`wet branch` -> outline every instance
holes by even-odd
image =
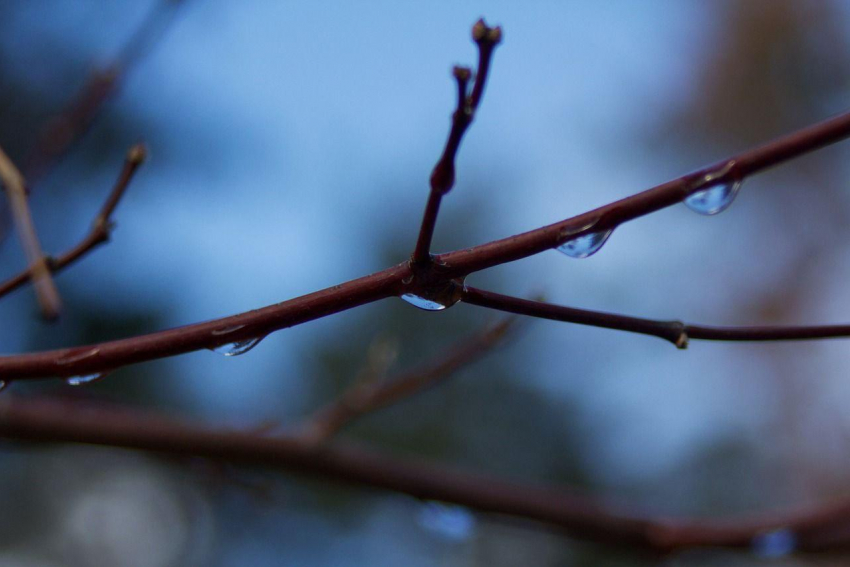
[[[430,247],[442,197],[454,187],[456,155],[464,134],[472,121],[481,99],[486,81],[493,52],[501,40],[501,27],[490,28],[481,19],[473,26],[472,36],[478,47],[479,53],[478,68],[471,93],[467,96],[467,87],[472,71],[465,67],[454,67],[453,75],[456,80],[458,89],[458,100],[456,109],[452,116],[452,124],[445,148],[430,177],[430,191],[416,245],[411,260],[414,264],[423,265],[430,263]]]
[[[850,337],[850,325],[719,327],[689,324],[677,320],[667,321],[655,320],[574,308],[518,298],[466,286],[462,293],[461,300],[470,304],[506,312],[551,320],[611,329],[659,337],[668,341],[680,349],[686,349],[690,340],[729,341],[773,341],[808,340]]]
[[[57,318],[61,310],[61,301],[36,232],[27,199],[26,184],[22,175],[9,157],[0,148],[0,180],[5,191],[11,208],[13,219],[29,268],[27,272],[33,284],[42,315],[47,320],[53,320]]]
[[[121,173],[113,188],[96,217],[88,234],[78,244],[61,255],[54,258],[41,255],[41,259],[51,273],[56,273],[77,261],[99,245],[108,241],[113,227],[111,219],[113,213],[139,166],[143,163],[146,153],[144,146],[140,144],[130,149],[127,154]],[[22,286],[31,279],[34,272],[30,268],[0,283],[0,298]]]
[[[354,446],[335,443],[319,446],[291,436],[272,437],[203,426],[139,410],[47,400],[35,400],[9,395],[0,400],[0,437],[10,440],[81,443],[141,450],[182,457],[200,457],[231,464],[260,466],[405,494],[420,499],[443,501],[465,506],[480,512],[536,522],[581,539],[662,552],[698,546],[749,548],[767,534],[781,530],[791,535],[800,551],[819,551],[849,547],[850,499],[804,512],[764,514],[755,518],[703,520],[663,519],[629,513],[559,487],[529,485],[456,470],[431,463],[396,458]]]
[[[473,363],[492,350],[506,335],[515,323],[515,318],[507,318],[468,338],[448,352],[423,366],[390,379],[362,379],[374,377],[372,372],[358,380],[337,399],[315,413],[302,427],[305,439],[315,442],[324,442],[357,419],[441,384],[463,367]]]
[[[575,217],[503,239],[437,256],[423,267],[407,261],[375,273],[280,303],[240,314],[145,335],[80,347],[0,357],[0,380],[64,377],[105,372],[127,365],[172,356],[229,343],[262,337],[274,331],[304,323],[386,298],[405,294],[428,295],[428,288],[445,288],[455,285],[454,281],[475,272],[521,259],[557,247],[565,241],[588,233],[611,229],[622,223],[678,203],[691,194],[716,185],[732,182],[850,137],[850,111],[645,191]],[[712,333],[704,329],[706,337]]]

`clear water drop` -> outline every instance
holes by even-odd
[[[769,558],[773,558],[782,557],[791,554],[797,548],[797,538],[795,534],[791,529],[783,528],[761,534],[753,538],[751,545],[753,552],[760,557]]]
[[[446,309],[448,306],[441,303],[435,300],[428,299],[414,294],[408,293],[401,296],[402,299],[410,304],[427,311],[440,311]]]
[[[223,344],[207,349],[212,351],[229,357],[241,355],[249,351],[262,341],[266,337],[255,337]]]
[[[613,232],[613,229],[602,231],[584,234],[569,240],[557,247],[558,250],[568,256],[579,259],[586,258],[599,251]]]
[[[460,506],[450,505],[438,502],[429,501],[424,503],[419,510],[418,523],[424,528],[444,538],[458,542],[469,539],[473,535],[476,525],[476,518],[468,509]]]
[[[723,211],[729,207],[734,200],[742,184],[741,180],[736,180],[732,182],[713,186],[704,190],[698,191],[688,196],[684,202],[688,208],[700,214],[707,215],[714,215]]]
[[[104,377],[107,373],[92,373],[94,374],[72,376],[65,379],[67,384],[73,386],[79,386],[89,384],[99,380]]]
[[[0,391],[3,391],[9,384],[9,382],[2,380],[0,380]]]

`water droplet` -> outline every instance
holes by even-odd
[[[215,336],[219,336],[229,334],[237,331],[243,329],[246,325],[234,325],[226,327],[219,329],[214,330],[210,333]]]
[[[751,545],[753,552],[760,557],[773,558],[785,556],[793,552],[797,546],[797,538],[794,532],[787,528],[783,528],[761,534],[753,538]]]
[[[731,205],[735,198],[742,184],[740,180],[732,181],[734,182],[717,185],[704,190],[698,191],[688,196],[684,201],[687,207],[700,214],[709,215],[714,215],[723,211]]]
[[[85,375],[80,375],[68,377],[64,380],[68,385],[75,386],[79,386],[93,383],[93,382],[97,381],[106,376],[105,371],[100,373],[96,373]]]
[[[588,233],[566,241],[556,248],[561,252],[571,257],[580,259],[588,257],[597,252],[605,243],[613,231],[613,229],[603,231]]]
[[[9,384],[9,382],[2,380],[0,380],[0,391],[3,391]]]
[[[476,522],[475,517],[467,508],[430,501],[424,503],[420,509],[417,522],[424,528],[450,540],[459,542],[470,538],[474,533]]]
[[[265,338],[264,336],[260,337],[255,337],[223,344],[207,349],[215,352],[230,357],[243,354],[251,350]]]
[[[400,297],[405,301],[421,309],[431,311],[438,311],[446,309],[447,305],[413,294],[404,294]]]

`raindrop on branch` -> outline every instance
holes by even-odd
[[[241,355],[249,351],[262,341],[266,337],[255,337],[223,344],[207,349],[212,351],[229,357]]]
[[[571,239],[556,247],[559,251],[568,256],[579,259],[586,258],[599,251],[608,239],[613,231],[613,229],[589,233]]]
[[[466,508],[460,506],[450,505],[438,502],[429,501],[424,503],[419,511],[418,522],[424,528],[438,535],[450,540],[459,542],[470,538],[474,533],[476,522],[475,516]]]
[[[751,545],[752,551],[760,557],[769,558],[774,558],[786,556],[794,552],[797,546],[797,538],[794,532],[787,528],[783,528],[761,534],[753,538]]]
[[[723,211],[731,205],[735,198],[742,184],[741,180],[735,180],[733,182],[717,185],[704,190],[698,191],[688,196],[684,201],[687,207],[700,214],[707,215],[714,215]]]
[[[449,306],[434,300],[429,299],[413,294],[408,293],[401,296],[402,299],[412,305],[421,309],[429,311],[440,311],[445,309]]]
[[[106,372],[101,372],[85,375],[81,375],[73,376],[65,378],[65,382],[69,385],[74,386],[79,386],[83,385],[90,384],[101,379],[106,376]]]

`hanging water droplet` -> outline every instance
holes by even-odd
[[[0,380],[0,391],[3,391],[9,384],[9,382],[2,380]]]
[[[105,373],[96,373],[85,375],[81,375],[68,377],[64,380],[68,385],[75,386],[79,386],[89,384],[99,380],[107,374]]]
[[[421,309],[431,311],[438,311],[446,309],[447,305],[413,294],[404,294],[400,297],[405,301]]]
[[[215,352],[230,357],[244,354],[252,349],[263,340],[264,336],[260,337],[255,337],[223,344],[207,349]]]
[[[575,238],[568,240],[556,248],[561,252],[568,256],[579,259],[589,257],[601,249],[613,231],[613,229],[608,230],[584,234]]]
[[[723,211],[731,205],[735,198],[742,184],[742,180],[736,180],[732,182],[713,186],[704,190],[698,191],[688,196],[684,201],[687,207],[700,214],[707,215],[714,215]]]
[[[753,538],[751,545],[753,552],[760,557],[769,558],[773,558],[785,556],[793,552],[797,546],[797,538],[794,532],[787,528],[783,528],[761,534]]]
[[[452,541],[462,541],[470,538],[474,533],[476,522],[475,516],[467,509],[463,507],[445,504],[438,502],[425,502],[420,509],[418,517],[418,522],[422,527]]]

